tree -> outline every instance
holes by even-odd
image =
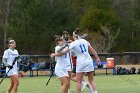
[[[138,36],[139,34],[138,35],[139,31],[139,27],[137,26],[140,26],[139,23],[139,8],[140,10],[139,5],[140,4],[139,0],[113,0],[113,6],[112,6],[115,10],[119,16],[120,16],[122,25],[120,34],[117,40],[118,41],[120,42],[117,42],[116,49],[119,51],[138,51],[139,43],[137,42],[138,38],[136,38],[140,36]]]
[[[97,1],[95,1],[95,5],[88,6],[88,8],[87,8],[85,13],[84,14],[81,18],[80,25],[82,28],[86,28],[90,31],[99,32],[102,34],[105,39],[106,40],[105,43],[104,52],[108,52],[109,51],[115,46],[117,41],[116,40],[120,32],[120,19],[118,15],[117,15],[113,9],[109,8],[108,4],[106,5],[104,5],[102,6],[98,4],[102,1],[102,4],[104,1],[104,4],[109,3],[110,0],[105,1],[103,0],[99,0],[99,2]],[[102,41],[101,39],[101,45],[100,45],[101,47],[103,42],[104,43],[103,39]],[[93,44],[96,45],[98,44]],[[88,5],[90,5],[89,3]]]
[[[11,32],[8,34],[17,39],[18,47],[22,53],[29,53],[36,54],[38,53],[45,54],[51,51],[54,47],[53,36],[56,34],[62,34],[62,31],[67,30],[71,32],[75,25],[75,18],[73,17],[73,13],[71,12],[72,8],[71,9],[71,4],[70,0],[69,1],[63,0],[20,0],[15,3],[12,15],[11,23],[10,27],[10,31]]]
[[[84,29],[88,30],[89,35],[88,39],[96,49],[100,52],[114,51],[112,52],[131,51],[139,51],[139,47],[140,45],[139,41],[140,17],[140,6],[139,8],[140,0],[0,0],[0,32],[2,36],[0,36],[0,40],[3,41],[4,37],[2,34],[7,31],[7,35],[5,37],[5,42],[8,37],[13,37],[17,42],[17,47],[19,51],[23,54],[27,53],[34,54],[47,54],[53,51],[55,45],[53,36],[56,34],[62,35],[62,31],[67,30],[71,34],[77,26],[84,32]],[[0,54],[4,53],[3,52],[3,46],[0,47]],[[0,42],[1,46],[4,42]]]
[[[1,23],[2,21],[1,25],[4,35],[4,51],[6,49],[7,45],[7,34],[9,26],[9,22],[11,15],[11,11],[13,6],[14,0],[2,0],[1,3],[1,10],[2,8],[1,13]]]

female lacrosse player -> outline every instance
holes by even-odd
[[[73,82],[77,82],[76,75],[76,59],[75,61],[73,54],[74,56],[74,54],[73,50],[72,50],[68,52],[69,54],[67,58],[67,62],[68,60],[67,65],[67,69],[69,76],[69,86],[68,93],[69,93],[70,85],[70,80],[75,81]],[[65,40],[66,44],[71,45],[69,44],[73,41],[69,39],[71,38],[68,37],[70,37],[68,32],[67,31],[63,31],[63,35],[62,36]],[[82,84],[81,88],[82,86],[81,91],[83,91],[87,85],[88,88],[90,92],[92,89],[88,83],[86,83],[86,82],[83,78]],[[83,35],[78,38],[84,38],[88,35],[87,34],[83,34]],[[79,28],[76,28],[76,30],[79,30]]]
[[[69,49],[68,47],[65,51],[57,53],[53,53],[49,56],[53,57],[56,56],[63,55],[69,51],[69,50],[73,49],[75,54],[77,57],[76,71],[77,85],[77,93],[81,93],[81,85],[83,78],[84,73],[86,72],[88,77],[88,80],[91,86],[94,91],[93,93],[97,93],[96,85],[95,85],[93,77],[94,66],[93,65],[93,61],[90,55],[88,50],[90,50],[95,56],[98,63],[100,63],[100,59],[97,54],[95,50],[92,47],[89,42],[83,39],[79,39],[78,36],[79,38],[79,33],[77,30],[73,32],[73,37],[75,41],[70,44]]]
[[[69,77],[68,78],[69,82],[68,85],[69,83],[68,89],[68,93],[70,92],[70,83],[72,70],[73,67],[71,66],[73,66],[71,56],[71,52],[70,50],[67,54],[69,55],[65,55],[68,57],[66,57],[67,59],[67,63],[66,61],[67,67],[66,66],[68,73]],[[65,41],[65,44],[69,45],[72,41],[73,40],[70,40],[69,36],[70,38],[69,33],[68,31],[63,31],[63,35],[62,36]]]
[[[67,66],[67,62],[66,64],[67,60],[67,54],[68,56],[67,52],[65,55],[60,56],[56,56],[55,59],[56,60],[55,73],[57,75],[61,82],[61,93],[67,93],[68,91],[69,82],[68,79],[68,73],[66,68]],[[55,41],[57,46],[55,48],[55,52],[56,54],[59,48],[60,50],[60,46],[61,48],[65,43],[64,39],[63,38],[59,36],[60,37],[56,37]],[[61,50],[63,51],[66,49]]]
[[[15,40],[11,39],[8,40],[9,44],[9,49],[5,50],[4,52],[3,59],[2,60],[4,64],[6,67],[6,72],[9,77],[10,77],[11,81],[8,88],[8,93],[11,93],[12,89],[14,90],[14,93],[17,93],[18,89],[19,81],[18,74],[17,61],[14,61],[16,57],[18,57],[19,56],[18,51],[14,48],[16,48],[16,44]]]

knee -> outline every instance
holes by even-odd
[[[18,81],[14,83],[15,86],[19,86],[19,81]]]
[[[65,81],[63,85],[68,87],[70,83],[67,81],[66,83]]]
[[[75,78],[72,76],[69,78],[72,80]]]
[[[10,86],[13,87],[14,85],[13,81],[11,84],[10,82]]]
[[[70,81],[69,82],[68,80],[67,85],[70,85]]]
[[[69,86],[70,82],[66,82],[65,85],[68,86]]]
[[[82,80],[77,80],[77,83],[81,84],[82,82]]]

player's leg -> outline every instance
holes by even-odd
[[[71,76],[72,71],[68,71],[69,76],[68,79],[68,93],[69,93],[70,89],[69,91],[70,88],[70,84]]]
[[[92,93],[93,91],[93,90],[90,84],[88,84],[86,80],[83,78],[82,85],[83,88],[81,90],[83,91],[85,89],[85,85],[88,89],[89,93]]]
[[[71,74],[71,79],[72,81],[77,82],[76,73],[76,67],[74,67]],[[82,84],[81,89],[82,92],[86,87],[87,86],[88,88],[88,85],[84,79],[83,80],[81,86]]]
[[[83,91],[86,87],[86,85],[89,89],[89,85],[83,78],[81,86],[81,91]],[[71,80],[75,82],[77,82],[76,74],[74,73],[72,73],[71,76]]]
[[[88,79],[91,86],[94,92],[94,93],[98,93],[97,92],[96,84],[95,84],[93,76],[94,72],[93,71],[91,72],[87,72]]]
[[[17,75],[12,75],[11,78],[14,83],[14,93],[17,93],[19,84],[19,79]]]
[[[84,87],[86,85],[88,89],[88,93],[93,93],[93,90],[90,84],[89,85],[83,77],[82,86]],[[82,89],[81,88],[81,90],[82,90]]]
[[[83,78],[83,74],[85,73],[82,72],[78,72],[80,73],[76,73],[77,82],[76,87],[77,85],[77,93],[81,93],[81,86]]]
[[[65,76],[60,78],[61,84],[61,93],[67,93],[68,89],[68,78]]]
[[[74,65],[73,68],[71,75],[71,79],[72,81],[77,82],[76,75],[76,67]]]
[[[10,76],[11,81],[8,87],[8,93],[12,93],[11,92],[14,86],[14,83],[11,77]]]
[[[71,80],[75,82],[77,82],[76,75],[77,74],[72,72],[71,75]]]

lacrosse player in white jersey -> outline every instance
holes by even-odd
[[[9,44],[9,49],[5,50],[4,52],[2,61],[6,67],[6,72],[9,77],[10,77],[11,81],[8,87],[8,93],[11,93],[12,90],[14,90],[14,93],[17,93],[18,89],[19,81],[18,74],[17,61],[19,61],[19,59],[15,60],[15,58],[19,56],[19,54],[17,50],[14,48],[16,48],[16,44],[15,40],[11,39],[8,40]],[[13,62],[14,60],[14,64]]]
[[[66,61],[67,65],[67,69],[69,77],[68,80],[69,80],[68,93],[70,93],[70,83],[71,77],[73,66],[72,60],[71,57],[71,51],[69,51],[66,56],[67,56],[67,63]],[[65,45],[67,45],[67,48],[72,41],[73,40],[70,40],[69,36],[70,38],[70,36],[68,31],[63,31],[63,35],[62,36],[65,41]]]
[[[56,76],[60,79],[61,83],[61,93],[67,93],[68,92],[69,82],[68,77],[69,77],[67,69],[67,61],[68,53],[64,54],[66,55],[56,56],[55,58],[56,64],[55,68],[55,72]],[[54,37],[56,38],[55,41],[57,46],[55,48],[55,53],[57,53],[57,52],[60,48],[61,47],[65,44],[65,42],[63,38],[59,36]],[[61,50],[63,51],[66,49]]]
[[[66,54],[69,50],[73,49],[75,54],[77,57],[76,71],[77,85],[76,84],[77,88],[77,93],[81,93],[81,86],[83,78],[84,73],[87,73],[88,79],[89,82],[93,90],[94,91],[89,92],[92,93],[97,93],[97,90],[96,85],[93,78],[93,72],[94,74],[93,70],[94,72],[93,60],[90,55],[89,53],[89,49],[92,53],[92,55],[93,53],[95,57],[97,62],[100,64],[100,59],[96,52],[92,47],[89,42],[84,39],[79,39],[79,33],[77,30],[73,32],[73,37],[75,41],[70,44],[69,48],[65,49],[65,51],[57,53],[53,53],[50,55],[53,59],[54,56],[58,56]]]
[[[70,93],[70,80],[71,80],[75,82],[77,82],[76,77],[76,62],[73,61],[77,61],[73,59],[74,55],[74,52],[71,52],[74,50],[72,50],[68,52],[69,54],[67,58],[67,62],[68,60],[67,65],[67,69],[69,76],[69,86],[68,93]],[[71,41],[72,42],[74,41],[70,40],[70,36],[68,31],[63,31],[63,33],[62,37],[64,38],[67,45],[70,45]],[[88,87],[88,91],[92,91],[92,89],[88,83],[85,83],[87,82],[83,79],[81,87],[81,91],[85,91],[83,90],[87,87],[86,86]],[[86,33],[82,35],[78,38],[86,38],[88,34]],[[79,28],[76,28],[76,30],[79,30]]]

